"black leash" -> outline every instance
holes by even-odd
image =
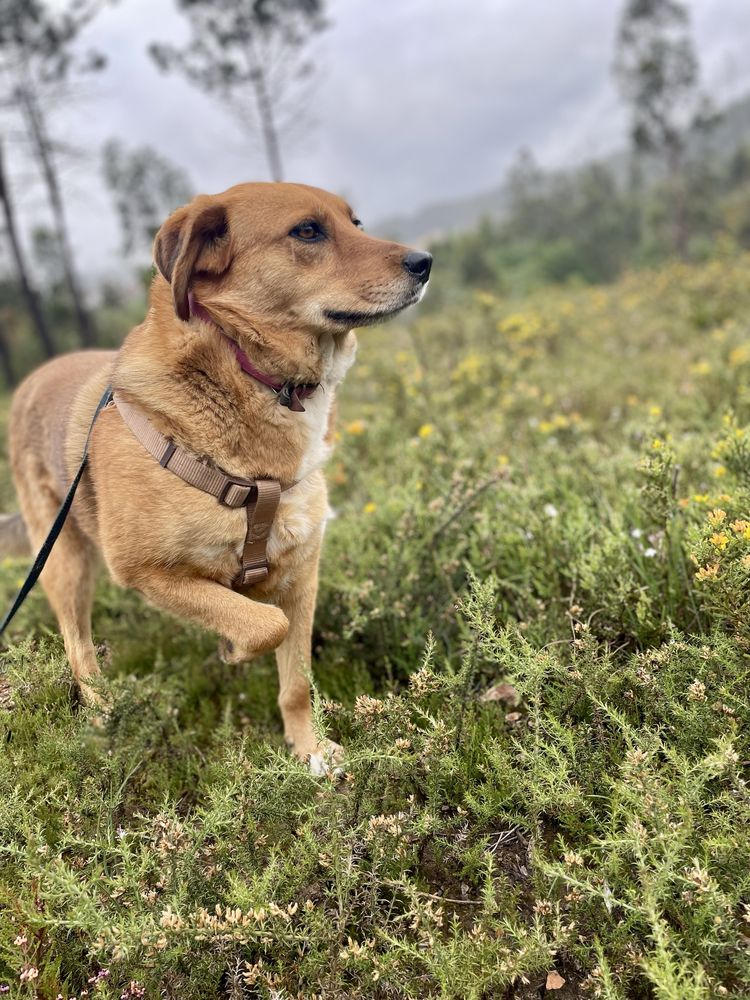
[[[38,579],[67,518],[77,489],[87,464],[89,444],[95,423],[99,415],[112,398],[112,388],[108,386],[98,404],[91,422],[84,445],[81,463],[60,507],[50,530],[41,548],[27,577],[19,591],[13,603],[0,624],[0,635],[6,629],[26,598]]]

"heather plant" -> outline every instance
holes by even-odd
[[[18,998],[396,998],[590,997],[701,1000],[745,995],[750,977],[749,617],[750,547],[750,259],[722,246],[703,266],[674,264],[594,289],[547,288],[512,303],[485,291],[432,315],[363,335],[358,363],[344,389],[336,453],[329,469],[332,502],[314,636],[317,728],[347,748],[342,775],[315,778],[282,745],[273,658],[234,668],[219,663],[215,638],[168,618],[103,580],[98,591],[94,623],[111,711],[105,720],[75,705],[61,641],[41,591],[34,592],[11,629],[0,675],[0,990]],[[0,569],[1,596],[9,598],[26,568],[18,561]]]

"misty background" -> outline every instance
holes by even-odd
[[[305,112],[284,140],[286,178],[332,189],[350,198],[369,229],[413,238],[444,229],[443,202],[467,198],[499,186],[518,147],[531,147],[542,165],[555,168],[603,157],[627,146],[626,115],[612,76],[613,50],[621,3],[617,0],[568,0],[564,5],[542,0],[479,0],[468,5],[454,0],[412,0],[374,5],[364,0],[332,0],[324,8],[329,27],[313,38],[309,54],[315,67]],[[151,41],[179,43],[190,36],[186,21],[172,0],[122,0],[104,8],[80,35],[79,49],[96,48],[108,61],[101,74],[76,80],[69,95],[50,109],[50,129],[71,150],[60,164],[77,258],[85,275],[117,277],[121,267],[120,237],[111,197],[101,179],[99,149],[113,136],[129,147],[148,145],[182,167],[195,191],[216,192],[244,180],[269,179],[260,140],[241,130],[219,103],[176,74],[161,73],[145,49]],[[691,0],[692,32],[701,66],[702,82],[722,105],[750,93],[750,5],[742,0]],[[45,201],[21,135],[16,135],[9,167],[19,211],[27,225],[45,223]],[[416,226],[403,219],[423,208]]]
[[[432,249],[437,262],[427,312],[480,291],[511,298],[546,283],[608,283],[630,268],[649,267],[669,258],[704,261],[729,241],[739,248],[750,244],[750,5],[741,0],[571,0],[563,6],[539,0],[480,0],[472,4],[418,0],[376,6],[355,0],[0,0],[0,367],[8,385],[44,357],[80,346],[116,346],[143,313],[150,276],[152,236],[169,212],[199,192],[215,193],[241,181],[283,179],[318,185],[346,196],[369,231]]]

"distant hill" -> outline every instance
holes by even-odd
[[[507,203],[507,193],[503,184],[488,191],[461,199],[429,203],[412,214],[382,220],[373,227],[380,235],[409,242],[420,239],[436,239],[446,234],[469,230],[475,227],[483,218],[501,219]]]
[[[374,228],[384,236],[409,242],[420,240],[435,240],[447,234],[470,230],[476,227],[482,219],[499,220],[503,217],[509,197],[503,183],[492,189],[467,197],[433,202],[407,215],[396,216],[380,220]],[[709,143],[711,149],[728,155],[750,141],[750,94],[723,109],[721,120],[714,130]],[[621,177],[625,175],[628,163],[628,153],[619,151],[602,161]],[[580,166],[571,169],[577,171]]]

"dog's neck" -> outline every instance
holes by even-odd
[[[280,406],[273,390],[246,375],[237,362],[237,357],[220,332],[198,317],[184,323],[175,317],[168,286],[157,280],[153,287],[148,318],[128,335],[119,354],[113,384],[144,410],[159,431],[201,456],[205,456],[227,472],[248,477],[271,476],[285,482],[296,480],[309,452],[327,433],[336,388],[353,359],[356,342],[353,334],[329,337],[286,331],[259,324],[225,303],[210,310],[228,336],[236,341],[255,367],[283,381],[321,383],[314,395],[305,401],[305,413]]]
[[[262,371],[255,366],[240,346],[236,339],[232,338],[212,316],[208,310],[195,299],[191,291],[188,296],[191,316],[204,323],[224,338],[233,351],[240,367],[244,373],[275,392],[279,404],[287,407],[294,412],[306,412],[302,401],[312,395],[320,386],[319,381],[311,382],[300,382],[293,380],[285,380],[277,375],[273,375]]]

